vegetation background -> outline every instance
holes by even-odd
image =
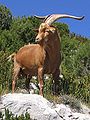
[[[73,96],[89,104],[90,106],[90,39],[82,36],[81,35],[77,35],[74,33],[70,33],[68,25],[63,23],[55,23],[53,24],[57,27],[61,37],[62,57],[62,65],[61,63],[62,73],[63,77],[60,84],[60,94],[63,95],[65,94]],[[24,16],[20,17],[14,17],[11,12],[6,6],[0,5],[0,93],[1,95],[7,93],[11,91],[12,73],[12,71],[13,63],[8,61],[7,58],[8,56],[14,52],[17,52],[19,48],[26,44],[30,43],[34,43],[36,32],[33,30],[38,28],[41,22],[37,19],[31,16],[29,17]],[[50,77],[48,81],[45,81],[44,92],[45,96],[46,94],[50,95],[51,93],[51,88],[50,90],[51,84],[52,77],[51,79]],[[23,80],[20,81],[22,82],[17,81],[17,88],[19,85],[19,87],[24,85],[24,77]]]

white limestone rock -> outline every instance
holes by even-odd
[[[73,112],[71,108],[70,110],[70,107],[63,104],[56,104],[55,106],[43,97],[39,95],[35,94],[28,94],[16,93],[12,94],[10,93],[8,94],[7,94],[1,97],[1,101],[3,106],[11,111],[14,115],[18,115],[18,116],[22,114],[25,114],[27,112],[29,113],[31,118],[33,119],[40,120],[90,120],[90,115],[89,113],[85,113],[85,110],[83,113]]]

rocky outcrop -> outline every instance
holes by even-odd
[[[69,106],[63,104],[59,104],[53,105],[53,103],[51,103],[43,97],[39,95],[35,94],[25,94],[19,93],[15,93],[13,94],[7,94],[1,97],[1,100],[0,109],[4,110],[4,108],[6,108],[14,114],[12,115],[18,115],[18,116],[22,114],[25,114],[26,112],[30,113],[30,115],[32,119],[41,120],[90,120],[90,113],[89,115],[90,109],[88,109],[88,112],[82,111],[84,113],[73,112],[70,108]]]

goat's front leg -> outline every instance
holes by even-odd
[[[38,75],[39,87],[40,88],[39,93],[42,97],[43,95],[43,67],[39,67],[38,70]]]

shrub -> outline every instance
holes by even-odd
[[[8,112],[10,111],[7,109],[5,109],[5,117],[4,114],[3,116],[1,112],[0,116],[1,120],[3,120],[3,118],[6,118],[4,120],[31,120],[30,116],[28,112],[25,113],[25,115],[21,114],[20,116],[13,116],[12,112]]]
[[[76,97],[72,97],[69,95],[70,96],[66,95],[63,95],[62,98],[62,103],[70,106],[70,107],[79,111],[81,109],[81,105],[80,101],[75,98]]]

